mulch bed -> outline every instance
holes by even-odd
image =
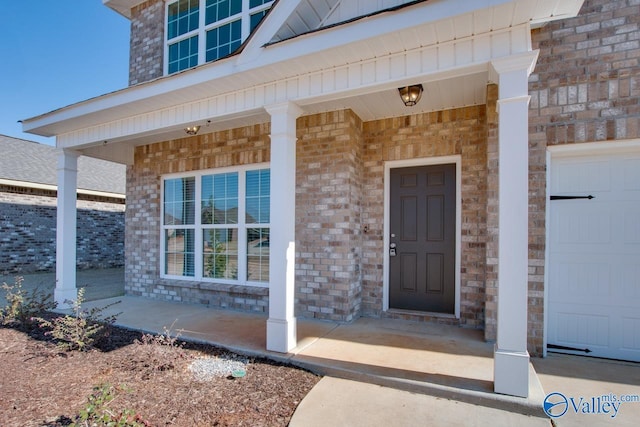
[[[304,370],[263,359],[249,358],[245,376],[239,378],[229,375],[204,379],[196,377],[189,369],[194,360],[204,357],[234,357],[224,350],[211,346],[186,343],[170,346],[154,343],[140,344],[142,333],[114,327],[108,339],[99,344],[99,348],[84,352],[63,352],[37,329],[26,331],[0,327],[0,424],[4,426],[56,426],[69,425],[87,405],[94,388],[109,384],[118,392],[116,398],[108,403],[108,408],[114,415],[124,412],[135,413],[139,422],[152,426],[286,426],[299,403],[321,378]]]

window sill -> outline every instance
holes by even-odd
[[[261,286],[257,285],[233,284],[214,282],[208,282],[188,280],[181,280],[170,277],[161,277],[163,284],[173,286],[206,291],[225,292],[233,294],[242,294],[260,296],[269,296],[269,288],[268,284]]]
[[[228,284],[208,282],[199,282],[196,284],[198,289],[207,290],[218,291],[222,291],[232,293],[238,293],[254,295],[269,295],[269,290],[268,286],[256,286],[248,285],[232,284]]]

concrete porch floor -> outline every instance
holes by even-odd
[[[287,354],[266,351],[266,315],[209,308],[205,306],[166,302],[129,296],[124,296],[85,303],[87,308],[105,306],[116,301],[122,302],[109,308],[104,314],[121,312],[117,320],[118,325],[150,332],[162,332],[167,328],[187,339],[215,344],[240,353],[285,361],[308,369],[319,374],[416,393],[538,417],[546,417],[541,409],[544,393],[532,366],[530,372],[530,395],[528,399],[493,394],[493,344],[484,342],[482,331],[442,325],[385,319],[361,318],[349,324],[303,319],[297,321],[298,346]]]

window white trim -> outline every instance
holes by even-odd
[[[271,228],[271,223],[265,223],[247,224],[245,215],[246,205],[246,173],[253,170],[270,169],[270,163],[260,163],[256,164],[228,167],[161,175],[160,204],[160,278],[183,281],[215,283],[234,285],[239,285],[269,288],[269,282],[247,281],[247,228]],[[202,177],[209,174],[238,173],[238,224],[202,224],[202,205],[201,201]],[[203,230],[219,228],[237,228],[238,232],[238,265],[237,280],[203,277],[204,258],[202,254],[203,242]],[[164,225],[164,206],[165,184],[166,180],[188,177],[195,177],[195,220],[193,225],[170,226]],[[165,229],[177,228],[194,229],[194,277],[164,274],[166,270],[165,239]]]
[[[241,19],[241,38],[240,42],[243,43],[249,36],[251,32],[250,23],[251,16],[269,9],[273,5],[273,1],[268,2],[250,9],[250,0],[242,0],[242,9],[240,13],[231,16],[207,25],[205,24],[206,14],[206,0],[199,0],[199,24],[197,29],[168,40],[168,27],[167,23],[170,6],[180,0],[165,0],[164,29],[164,48],[163,75],[168,75],[169,63],[169,46],[194,36],[198,35],[198,61],[197,65],[203,65],[206,61],[206,35],[208,31]]]

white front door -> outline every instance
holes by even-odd
[[[551,182],[549,194],[557,199],[548,201],[550,212],[549,236],[548,349],[608,358],[640,361],[640,150],[633,152],[611,154],[556,156],[551,161]],[[595,198],[560,198],[556,197],[582,197],[591,195]],[[590,350],[589,354],[579,350]]]

